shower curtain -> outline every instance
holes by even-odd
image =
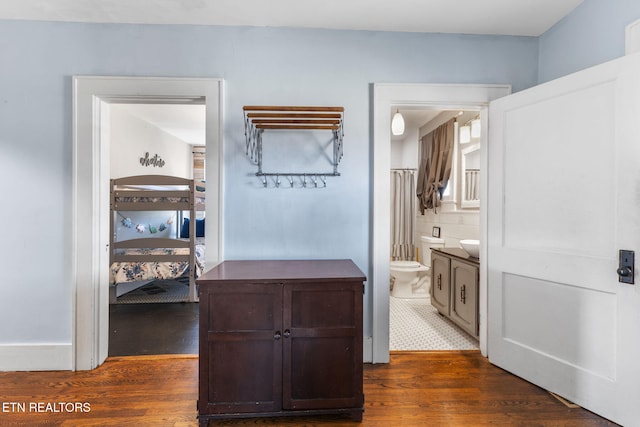
[[[391,260],[413,260],[415,255],[414,236],[414,224],[416,213],[415,178],[413,170],[391,170]]]

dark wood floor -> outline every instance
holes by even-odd
[[[543,426],[583,427],[616,425],[580,408],[569,408],[545,391],[492,365],[477,352],[417,352],[413,353],[393,353],[389,364],[364,364],[365,413],[361,426],[391,427],[458,426]],[[196,356],[167,356],[113,357],[96,370],[79,372],[0,372],[0,426],[156,426],[195,427],[198,378]],[[359,424],[333,416],[311,418],[259,419],[222,421],[220,425],[243,426],[267,425],[300,426],[353,426]],[[8,402],[25,403],[25,411],[7,406]],[[32,404],[43,411],[29,411]]]
[[[109,326],[110,331],[109,340],[109,356],[154,355],[171,354],[198,354],[198,303],[158,303],[156,304],[120,304],[110,305]]]

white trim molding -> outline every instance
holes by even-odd
[[[626,26],[625,33],[625,52],[627,55],[636,53],[640,52],[640,19]]]
[[[73,365],[73,354],[71,344],[0,344],[0,371],[33,371],[56,370],[71,370]]]
[[[109,182],[110,176],[108,131],[102,128],[102,118],[108,114],[108,103],[200,103],[206,106],[206,135],[207,189],[207,212],[206,235],[207,242],[206,265],[216,265],[222,257],[222,198],[223,118],[223,79],[213,78],[75,76],[73,80],[73,232],[72,242],[73,282],[73,340],[72,344],[73,370],[91,370],[103,363],[108,354],[108,325],[109,299],[108,278]]]

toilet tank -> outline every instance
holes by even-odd
[[[422,235],[420,238],[421,242],[421,263],[426,266],[431,266],[431,248],[442,248],[445,244],[445,240],[441,238],[437,238],[426,235]]]

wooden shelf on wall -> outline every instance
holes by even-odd
[[[263,185],[267,186],[266,176],[273,176],[278,177],[275,182],[279,186],[279,176],[286,177],[293,187],[293,176],[304,176],[306,185],[306,176],[313,177],[312,181],[317,184],[318,178],[326,186],[325,176],[339,176],[338,165],[343,155],[343,129],[344,107],[332,106],[243,106],[246,144],[246,153],[258,168],[256,175],[263,177]],[[333,147],[332,172],[265,172],[262,168],[262,132],[270,130],[290,130],[331,131]]]

